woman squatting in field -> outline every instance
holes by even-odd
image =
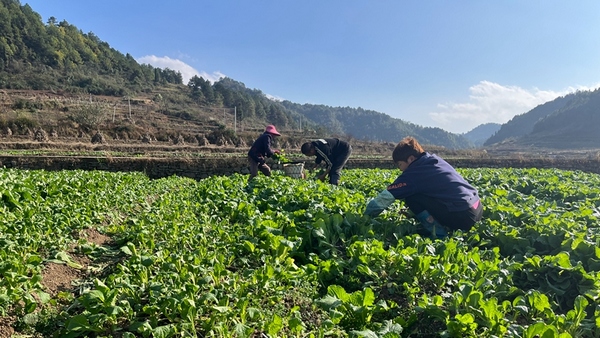
[[[449,164],[437,155],[425,152],[417,140],[412,137],[406,137],[397,144],[392,155],[394,162],[402,172],[400,176],[376,197],[367,204],[365,214],[373,217],[379,215],[397,199],[403,199],[405,204],[420,222],[424,228],[424,232],[433,239],[447,237],[449,232],[460,229],[466,231],[482,218],[483,207],[476,189],[472,186]]]

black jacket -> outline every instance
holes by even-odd
[[[316,156],[315,163],[318,164],[325,162],[327,167],[327,170],[331,169],[337,158],[345,158],[351,149],[349,144],[336,138],[328,138],[326,139],[319,139],[311,142],[315,147],[316,152]]]
[[[270,157],[274,154],[274,150],[271,147],[273,136],[269,133],[265,132],[259,136],[254,142],[248,153],[248,156],[258,163],[264,163],[266,158]]]

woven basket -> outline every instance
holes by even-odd
[[[295,178],[302,178],[303,171],[304,167],[304,163],[295,163],[291,164],[285,164],[283,165],[284,173],[288,176]]]

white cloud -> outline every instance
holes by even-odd
[[[179,71],[182,75],[184,85],[187,84],[191,78],[195,75],[203,78],[213,83],[217,81],[221,78],[226,76],[220,72],[216,71],[211,74],[204,72],[200,72],[191,66],[182,61],[178,59],[172,59],[167,56],[162,57],[158,57],[154,55],[150,55],[141,57],[136,60],[139,63],[144,64],[148,64],[163,69],[168,68],[172,70]]]
[[[273,101],[280,102],[284,101],[285,99],[281,97],[272,95],[270,94],[265,94],[265,96],[269,99]]]
[[[441,129],[457,133],[466,132],[481,124],[490,122],[505,123],[516,115],[525,113],[537,106],[578,90],[589,90],[594,88],[580,86],[579,88],[570,87],[560,92],[554,91],[542,90],[535,88],[528,90],[515,86],[505,86],[487,81],[483,81],[469,88],[470,93],[468,103],[454,103],[438,104],[437,111],[427,114]]]

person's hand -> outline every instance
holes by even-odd
[[[415,216],[415,214],[408,208],[402,208],[399,212],[399,214],[407,218],[414,218]]]
[[[369,216],[374,217],[380,214],[388,207],[393,203],[395,199],[393,195],[386,189],[381,192],[373,199],[368,202],[366,210],[364,214]]]
[[[377,203],[373,198],[367,205],[364,214],[365,215],[367,215],[371,217],[375,217],[382,213],[384,211],[383,210]]]

